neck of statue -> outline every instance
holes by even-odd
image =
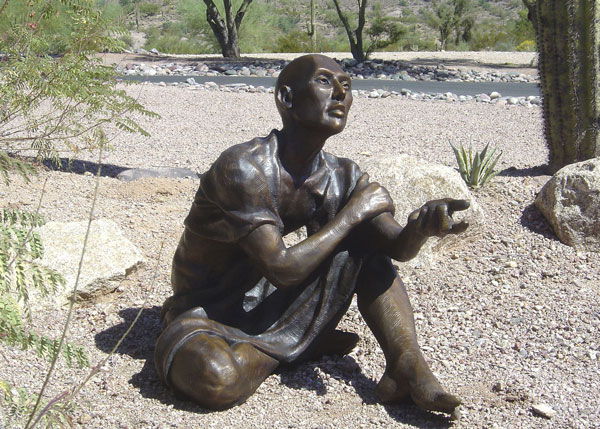
[[[320,136],[312,130],[304,128],[285,126],[279,133],[279,156],[282,166],[290,175],[297,185],[302,183],[315,171],[318,166],[318,156],[323,147],[328,136]]]

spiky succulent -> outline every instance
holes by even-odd
[[[470,144],[468,151],[461,144],[460,148],[456,148],[452,143],[450,143],[455,155],[459,167],[459,171],[462,178],[469,187],[476,189],[484,185],[499,173],[494,169],[497,162],[501,155],[501,152],[494,157],[496,153],[496,148],[489,149],[489,142],[482,151],[473,153],[472,147]]]

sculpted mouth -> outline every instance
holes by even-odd
[[[328,113],[333,116],[340,117],[344,117],[346,114],[346,110],[344,105],[336,105],[329,109],[328,108]]]

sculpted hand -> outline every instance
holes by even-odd
[[[410,214],[408,218],[408,225],[412,226],[416,232],[426,237],[436,236],[443,237],[449,234],[457,234],[465,231],[469,225],[466,221],[455,223],[452,216],[455,211],[461,211],[466,209],[470,206],[470,202],[466,200],[458,200],[447,198],[445,199],[429,201],[424,206]]]
[[[378,183],[374,182],[368,183],[369,176],[366,173],[361,176],[356,185],[355,190],[352,194],[345,208],[349,211],[351,215],[359,222],[371,219],[380,214],[386,212],[394,213],[394,206],[391,198],[387,190]]]

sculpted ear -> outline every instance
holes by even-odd
[[[285,85],[282,85],[279,89],[278,93],[277,94],[277,99],[280,104],[284,107],[288,109],[292,109],[292,90],[289,86]]]

